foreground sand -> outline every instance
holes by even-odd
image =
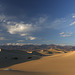
[[[0,71],[0,74],[3,75],[11,75],[9,74],[14,75],[75,75],[75,51],[71,52],[62,54],[59,54],[51,56],[46,56],[41,58],[37,60],[30,61],[21,63],[14,65],[13,65],[9,67],[6,68],[11,68],[12,70],[13,71]],[[5,69],[3,68],[1,68],[1,70]]]

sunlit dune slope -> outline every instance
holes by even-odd
[[[44,50],[36,51],[32,51],[32,54],[37,55],[41,55],[39,56],[46,55],[50,55],[62,53],[67,53],[67,51],[63,50],[59,49],[61,50],[57,49],[47,49],[49,50]]]
[[[9,67],[15,70],[27,71],[38,72],[75,72],[74,70],[75,68],[75,52],[71,52],[63,54],[62,54],[51,56],[47,56],[42,58],[38,60],[31,61],[19,64]]]

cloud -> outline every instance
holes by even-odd
[[[71,23],[70,26],[74,25],[75,23],[75,21]]]
[[[25,43],[7,43],[7,45],[25,45]]]
[[[67,16],[66,18],[58,18],[58,19],[53,20],[51,23],[48,19],[49,17],[48,16],[43,16],[38,18],[32,18],[32,20],[30,19],[31,20],[26,22],[26,21],[20,21],[20,22],[19,21],[17,22],[17,21],[11,21],[11,20],[9,20],[9,17],[8,20],[6,20],[6,24],[5,25],[6,25],[6,28],[7,30],[10,34],[20,34],[20,36],[25,36],[36,31],[36,30],[38,31],[44,29],[48,28],[48,29],[52,29],[53,28],[53,29],[61,29],[61,28],[65,28],[69,26],[69,23],[71,26],[72,24],[70,24],[70,22],[72,22],[72,20],[70,21],[70,19]],[[24,35],[21,35],[24,34]],[[72,16],[71,16],[72,17]],[[7,25],[6,25],[7,24]]]
[[[15,34],[18,34],[19,38],[19,39],[24,38],[26,38],[26,40],[34,40],[38,39],[38,37],[34,37],[34,34],[38,33],[36,32],[43,29],[44,30],[48,29],[47,28],[51,29],[49,28],[54,29],[58,29],[65,28],[66,30],[67,26],[69,26],[70,23],[74,21],[71,20],[71,22],[69,18],[62,18],[56,19],[51,22],[49,18],[48,20],[49,17],[40,17],[37,19],[36,17],[36,20],[31,21],[30,19],[30,22],[25,20],[26,21],[22,20],[24,21],[19,20],[15,19],[17,20],[11,19],[7,18],[9,17],[6,18],[6,16],[2,16],[1,21],[1,23],[2,21],[4,25],[5,23],[4,27],[8,35],[9,33],[9,35],[12,34],[11,36],[12,37],[14,33]],[[69,37],[72,35],[69,33],[68,33],[63,32],[59,33],[61,37]],[[14,37],[13,38],[14,38],[18,35],[14,35]],[[45,41],[48,42],[50,41]],[[71,17],[72,19],[72,16]]]
[[[46,22],[48,18],[48,16],[42,15],[44,16],[34,17],[31,19],[31,22],[33,22],[38,25],[40,25]]]
[[[0,37],[0,40],[8,40],[4,37]]]
[[[46,41],[41,41],[46,43],[47,42],[54,42],[54,40],[50,40]]]
[[[61,35],[66,33],[62,32],[58,34],[60,34]]]
[[[20,34],[20,36],[25,36],[29,34],[26,33],[24,34]]]
[[[24,42],[24,40],[19,40],[16,42]]]
[[[61,37],[72,37],[72,33],[70,32],[63,32],[59,33]]]
[[[71,14],[72,15],[69,15],[65,17],[61,18],[57,18],[54,20],[50,22],[51,21],[47,21],[46,25],[45,23],[45,28],[55,29],[59,30],[60,29],[69,28],[67,27],[71,26],[75,24],[75,16]]]
[[[0,22],[6,22],[6,16],[4,15],[0,15]]]
[[[34,40],[38,38],[32,36],[28,36],[27,38],[26,36],[26,40]]]
[[[73,15],[72,18],[75,18],[75,15]]]
[[[72,37],[72,35],[71,35],[63,34],[65,35],[61,35],[61,37]]]
[[[66,18],[60,18],[56,19],[51,22],[49,22],[46,24],[46,28],[55,29],[59,29],[68,27],[69,22],[68,22]]]
[[[35,35],[32,33],[37,33],[35,32],[42,30],[40,29],[44,27],[42,27],[39,25],[38,25],[39,24],[41,24],[45,22],[46,20],[46,18],[44,17],[40,17],[38,20],[38,21],[36,19],[35,23],[32,21],[30,24],[28,21],[28,23],[24,21],[19,20],[21,21],[17,21],[17,18],[15,21],[12,16],[12,18],[8,16],[9,17],[3,16],[1,19],[2,25],[1,23],[2,29],[3,27],[5,31],[6,29],[6,33],[10,35],[10,33],[12,37],[12,35],[17,36],[13,34],[17,34],[20,35],[19,38],[24,37],[23,38],[25,37],[27,41],[28,40],[34,40],[37,38],[35,37],[31,37]],[[21,40],[17,42],[22,42],[22,40]],[[39,23],[37,24],[36,23],[36,20],[37,22]],[[20,36],[21,36],[22,37],[20,37]]]
[[[48,17],[47,16],[45,17],[40,17],[38,22],[40,23],[40,24],[45,22],[46,21]]]
[[[29,39],[31,40],[35,40],[37,38],[35,37],[30,36]]]
[[[21,45],[19,46],[26,45],[42,45],[38,43],[7,43],[7,45]]]
[[[32,29],[32,25],[30,24],[18,24],[14,25],[8,25],[7,28],[9,33],[11,34],[15,34],[21,32],[25,32],[33,30]]]
[[[8,25],[6,26],[7,30],[10,34],[21,34],[19,35],[24,36],[28,34],[26,33],[32,32],[38,29],[38,28],[40,28],[35,25],[29,24],[20,23],[16,23],[12,25]],[[10,23],[9,22],[9,24],[10,24]]]

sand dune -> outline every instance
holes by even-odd
[[[14,51],[10,50],[12,51],[8,51],[2,50],[4,51],[0,52],[0,68],[4,68],[12,65],[21,63],[33,60],[40,59],[40,57],[39,56],[35,56],[24,51],[17,51],[19,50],[16,51],[12,50]]]
[[[0,74],[3,75],[46,75],[48,73],[45,73],[33,72],[21,71],[19,71],[15,70],[17,71],[14,70],[12,71],[0,71]]]
[[[9,66],[10,67],[1,68],[1,70],[5,70],[3,69],[8,68],[12,69],[11,71],[3,71],[5,72],[2,71],[0,71],[0,73],[2,73],[4,75],[4,72],[6,75],[6,72],[7,72],[7,75],[11,73],[15,74],[16,72],[16,75],[39,75],[37,74],[42,75],[75,75],[75,51],[66,53],[61,54],[57,54],[52,56],[45,56],[37,60],[34,60],[20,63]]]

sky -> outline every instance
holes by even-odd
[[[0,45],[15,45],[32,44],[52,44],[63,45],[61,46],[66,45],[74,45],[75,47],[75,0],[0,0]]]

